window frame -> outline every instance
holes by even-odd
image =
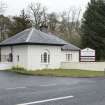
[[[73,57],[73,54],[71,53],[67,53],[66,56],[66,60],[67,62],[71,62]]]
[[[50,63],[50,54],[48,50],[45,50],[41,55],[41,63]]]
[[[18,54],[17,56],[17,62],[21,61],[20,60],[20,56]]]

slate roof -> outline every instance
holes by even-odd
[[[1,46],[12,45],[27,44],[38,44],[41,45],[39,44],[50,45],[63,45],[67,44],[67,42],[57,37],[58,36],[48,34],[40,31],[41,30],[37,30],[34,28],[31,28],[27,29],[9,38],[5,40],[0,43]]]
[[[0,46],[4,46],[19,45],[24,45],[28,44],[27,45],[31,44],[40,45],[57,45],[62,46],[62,50],[79,50],[79,48],[65,41],[54,35],[49,34],[39,31],[41,30],[37,30],[34,28],[30,28],[28,29],[27,29],[9,38],[5,40],[0,43]]]
[[[62,45],[62,50],[63,50],[70,51],[68,50],[79,51],[80,49],[80,48],[74,45],[69,43],[70,44],[67,44],[63,46]]]

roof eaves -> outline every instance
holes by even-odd
[[[33,43],[29,42],[26,42],[22,43],[17,43],[5,44],[0,44],[0,47],[6,46],[10,46],[21,45],[45,45],[58,46],[63,46],[65,44],[55,44],[51,43],[53,44],[49,43]]]
[[[80,49],[65,49],[61,48],[62,51],[80,51]]]

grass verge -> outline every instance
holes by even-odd
[[[12,68],[11,70],[7,70],[9,71],[18,73],[26,75],[30,75],[43,76],[49,76],[64,77],[105,77],[105,72],[103,71],[95,71],[81,70],[74,70],[60,69],[46,69],[42,70],[30,71],[26,70],[23,68]]]

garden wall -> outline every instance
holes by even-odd
[[[80,63],[74,62],[69,63],[71,62],[62,62],[61,64],[61,68],[64,69],[74,69],[87,70],[91,70],[100,71],[104,71],[105,67],[105,62],[78,62]]]
[[[11,69],[13,65],[11,62],[0,62],[0,70],[4,70]]]

